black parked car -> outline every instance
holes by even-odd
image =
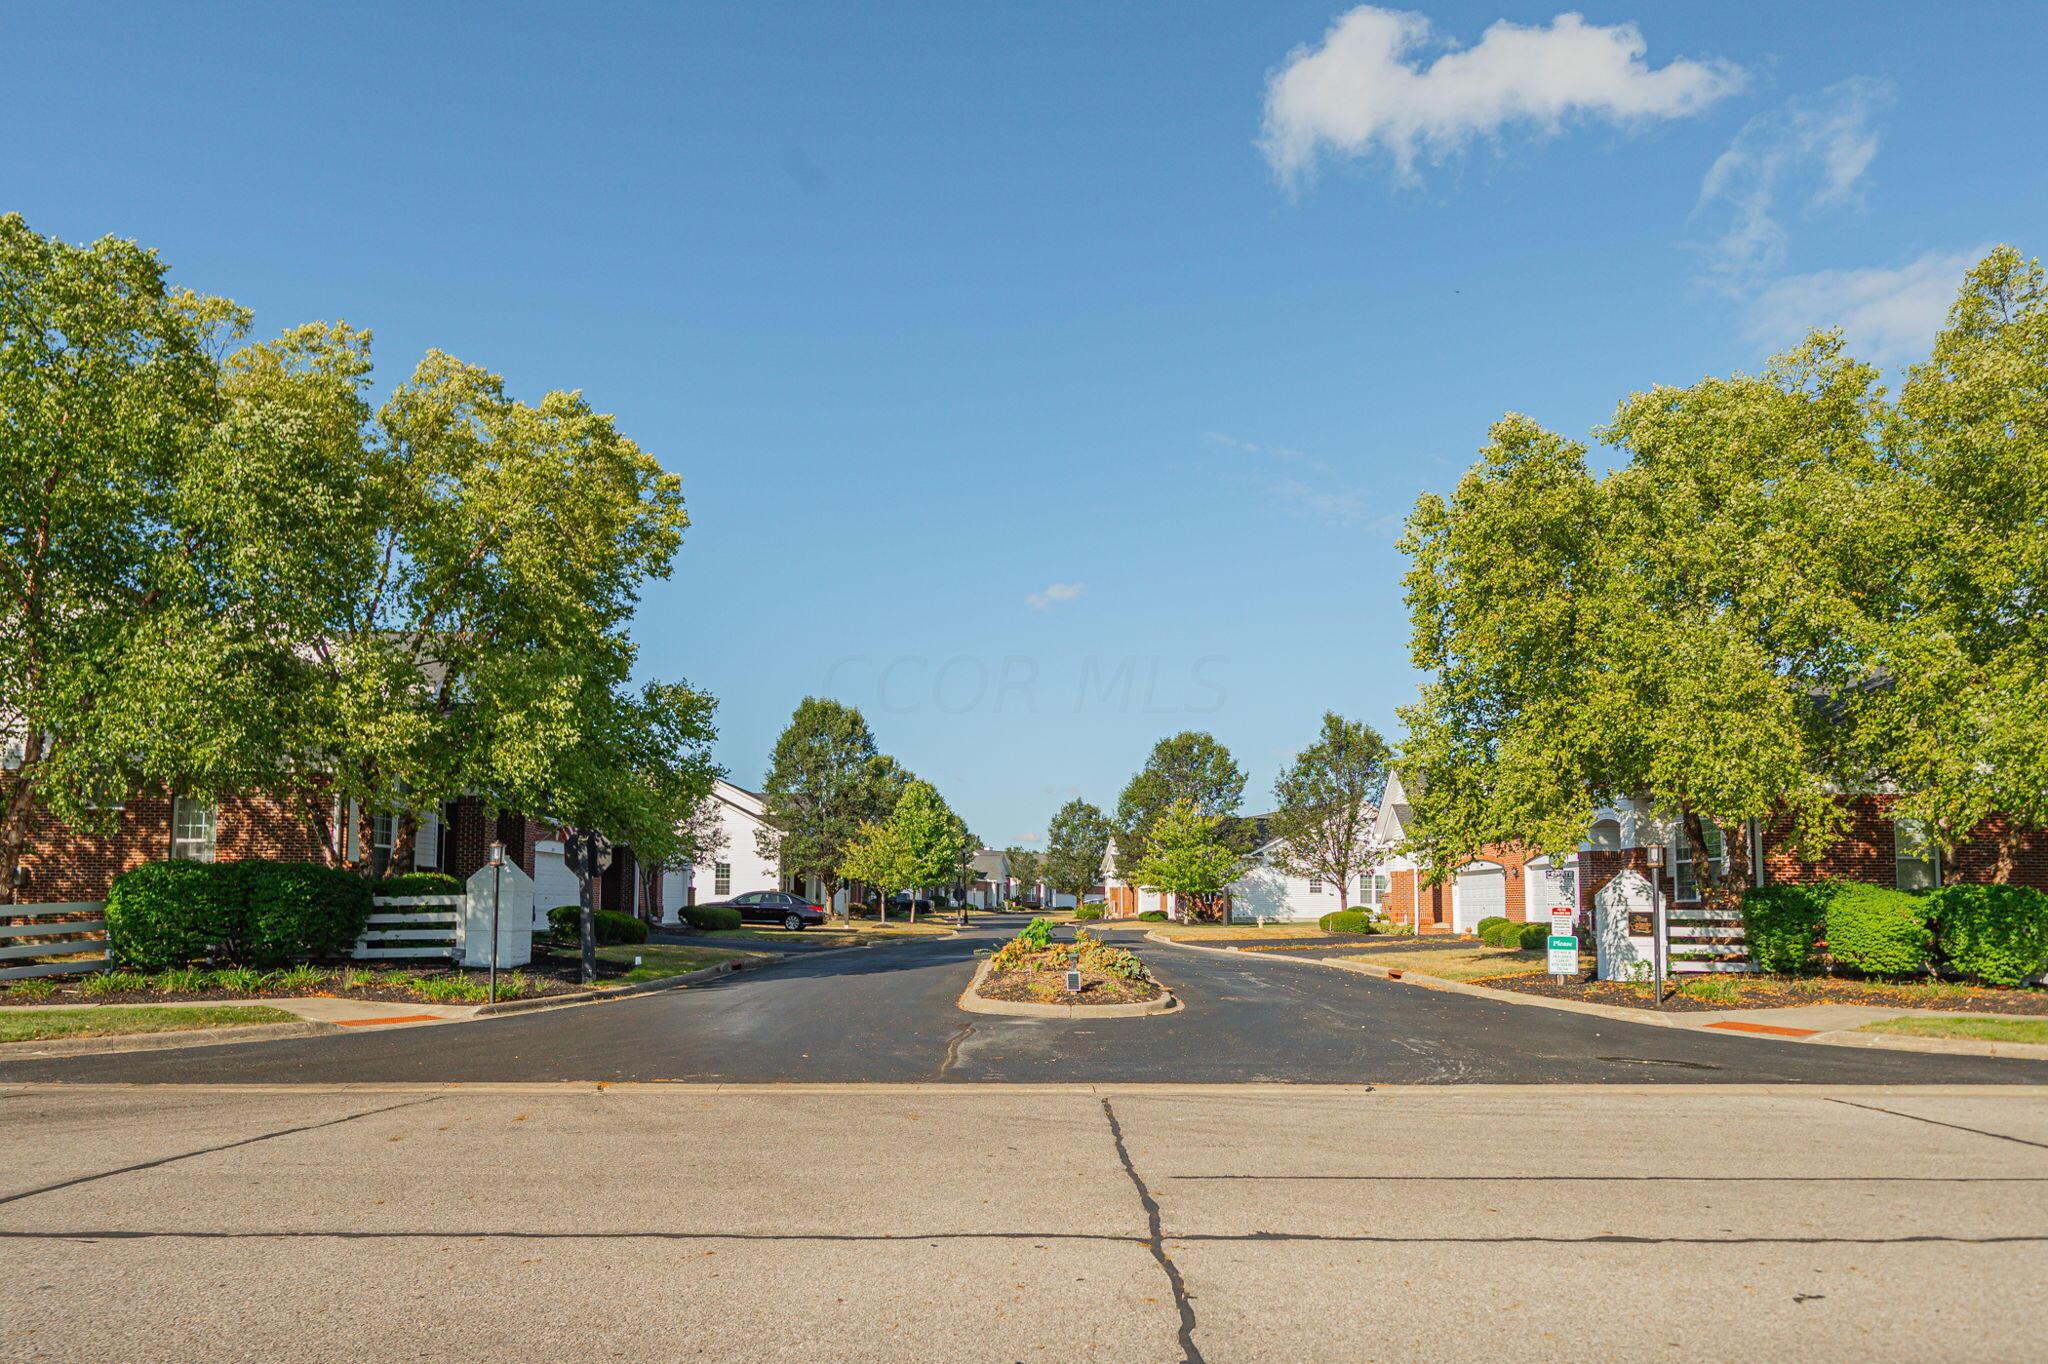
[[[774,923],[793,931],[824,923],[827,917],[823,908],[793,893],[780,891],[746,893],[718,904],[737,910],[743,922]]]
[[[934,907],[932,900],[922,898],[912,899],[907,893],[899,892],[887,898],[887,907],[891,913],[908,914],[914,908],[917,913],[926,913],[932,911]]]

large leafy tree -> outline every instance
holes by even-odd
[[[756,834],[762,856],[777,859],[785,874],[815,878],[823,883],[828,904],[847,877],[845,853],[862,826],[887,819],[911,779],[893,759],[878,753],[872,731],[858,709],[829,699],[807,697],[800,703],[772,750],[764,791],[767,827]]]
[[[1077,797],[1064,804],[1053,816],[1047,828],[1047,845],[1038,871],[1055,891],[1073,895],[1078,903],[1085,900],[1088,892],[1101,878],[1103,862],[1112,836],[1112,824],[1098,807]]]
[[[1223,829],[1224,816],[1203,813],[1191,800],[1174,801],[1156,819],[1141,854],[1127,874],[1134,882],[1173,894],[1183,902],[1192,900],[1220,917],[1227,902],[1222,899],[1230,884],[1243,874],[1246,864],[1243,854],[1229,844]]]
[[[1898,567],[1905,575],[1905,606],[1888,641],[1887,685],[1874,696],[1906,808],[1931,821],[1947,840],[2001,814],[2001,874],[2011,875],[2017,832],[2048,824],[2048,523],[2048,286],[2040,263],[2000,246],[1971,271],[1927,362],[1912,369],[1886,436],[1918,494]]]
[[[1337,886],[1341,904],[1360,872],[1372,865],[1371,831],[1386,784],[1390,750],[1378,732],[1365,723],[1350,721],[1332,712],[1325,714],[1318,740],[1300,753],[1275,782],[1276,811],[1269,824],[1282,867],[1298,875],[1332,881]]]
[[[246,319],[229,303],[173,290],[155,253],[109,238],[82,248],[34,233],[18,215],[0,216],[0,899],[13,899],[13,871],[31,834],[46,820],[97,830],[112,825],[118,802],[140,783],[153,781],[209,796],[243,783],[276,741],[271,696],[279,656],[255,622],[226,610],[208,580],[216,551],[178,493],[206,451],[223,406],[215,354],[235,337]]]
[[[404,862],[420,812],[461,791],[515,791],[558,807],[600,803],[614,793],[563,787],[560,773],[576,770],[586,717],[599,726],[633,711],[634,698],[619,692],[634,655],[624,630],[646,579],[667,574],[687,521],[677,480],[575,393],[550,393],[535,405],[509,398],[498,376],[435,352],[373,413],[366,396],[371,370],[367,335],[342,327],[306,327],[235,357],[225,386],[230,406],[206,467],[186,493],[207,533],[234,549],[221,557],[223,592],[293,645],[293,686],[284,698],[287,735],[279,760],[302,767],[315,754],[324,787],[277,778],[303,795],[306,819],[339,856],[369,870],[367,821],[379,812],[397,816],[392,860]]]
[[[838,874],[911,892],[911,918],[915,921],[916,890],[954,884],[964,860],[972,855],[973,842],[965,825],[930,784],[912,779],[906,784],[887,820],[866,822],[848,842]]]
[[[1234,818],[1242,802],[1246,778],[1227,748],[1206,732],[1187,731],[1157,741],[1140,771],[1128,782],[1118,801],[1116,820],[1120,848],[1136,848],[1143,843],[1155,821],[1175,802],[1185,801],[1201,813],[1223,817],[1226,839],[1239,846],[1249,843],[1250,830],[1239,828]]]
[[[1890,784],[1950,842],[1996,811],[2018,826],[2048,821],[2048,698],[2039,599],[2048,580],[2041,405],[2048,341],[2040,269],[2002,249],[1973,271],[1929,364],[1916,368],[1896,408],[1835,334],[1819,333],[1761,373],[1633,395],[1601,434],[1628,458],[1605,478],[1589,473],[1582,448],[1516,416],[1506,417],[1451,499],[1423,498],[1405,537],[1416,663],[1434,675],[1418,704],[1404,712],[1422,850],[1443,870],[1490,841],[1519,841],[1561,852],[1582,836],[1596,800],[1629,794],[1675,816],[1701,867],[1709,828],[1753,818],[1784,822],[1799,850],[1816,855],[1841,835],[1844,794]]]
[[[1012,845],[1004,850],[1012,879],[1018,883],[1020,892],[1035,887],[1040,881],[1042,874],[1042,855],[1039,851],[1026,849],[1020,846]]]

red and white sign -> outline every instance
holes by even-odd
[[[1551,933],[1560,936],[1569,936],[1573,934],[1576,918],[1576,910],[1567,906],[1553,906],[1550,910]]]

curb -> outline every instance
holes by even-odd
[[[1180,1010],[1184,1005],[1161,983],[1162,996],[1158,999],[1134,1003],[1103,1005],[1075,1005],[989,1000],[978,995],[979,987],[991,970],[993,959],[983,958],[972,980],[956,1001],[957,1007],[968,1012],[993,1015],[1040,1018],[1130,1018],[1162,1015]]]
[[[1146,940],[1172,947],[1293,962],[1359,974],[1396,983],[1503,1003],[1575,1013],[1639,1025],[1758,1040],[2015,1059],[2048,1059],[2048,1045],[1864,1033],[1847,1030],[1817,1033],[1810,1037],[1792,1038],[1713,1029],[1680,1021],[1682,1016],[1572,1000],[1553,999],[1427,976],[1401,968],[1402,975],[1372,963],[1272,954],[1238,954],[1236,949],[1196,945],[1148,935]]]
[[[540,996],[529,999],[511,1000],[479,1006],[472,1017],[493,1017],[507,1014],[606,1001],[701,983],[743,969],[740,963],[729,961],[672,977],[563,995]],[[751,963],[749,969],[771,966],[790,959],[782,954],[769,954],[770,959]]]
[[[305,1020],[295,1022],[187,1029],[163,1032],[0,1044],[0,1061],[177,1049],[224,1044],[268,1041],[341,1032],[339,1025]]]

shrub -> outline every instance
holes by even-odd
[[[1139,920],[1147,922],[1166,922],[1169,916],[1163,911],[1157,910],[1146,910],[1136,916]]]
[[[104,905],[111,958],[143,969],[160,969],[211,956],[232,934],[234,923],[240,916],[240,886],[230,874],[231,864],[168,861],[149,863],[116,877]]]
[[[1104,907],[1098,904],[1089,904],[1081,906],[1074,911],[1074,920],[1079,921],[1094,921],[1101,920],[1104,916]]]
[[[515,970],[508,974],[500,976],[498,983],[498,999],[503,1000],[514,1000],[522,998],[531,993],[534,987],[532,979],[524,972]]]
[[[183,967],[165,970],[157,974],[152,981],[153,988],[162,993],[197,993],[206,991],[210,986],[210,973],[202,968]]]
[[[2007,885],[1953,885],[1933,892],[1925,901],[1935,927],[1940,959],[1956,972],[1979,982],[2014,987],[2039,978],[2048,970],[2048,894],[2029,888]]]
[[[1547,923],[1530,922],[1514,925],[1516,932],[1510,942],[1504,944],[1517,946],[1522,950],[1538,950],[1547,948],[1550,929]],[[1504,938],[1510,936],[1504,933]]]
[[[1478,930],[1478,935],[1483,943],[1494,946],[1519,946],[1522,924],[1503,918],[1493,918],[1482,923]]]
[[[1888,887],[1859,883],[1842,883],[1827,903],[1825,925],[1828,952],[1835,962],[1868,976],[1899,976],[1918,973],[1926,968],[1933,935],[1927,923],[1927,898]]]
[[[287,970],[276,973],[270,983],[277,989],[299,994],[323,990],[329,982],[328,973],[310,965],[299,965]]]
[[[742,923],[740,910],[726,906],[686,906],[679,911],[682,918],[690,927],[703,931],[727,931],[740,928]]]
[[[450,873],[427,871],[419,871],[388,876],[371,884],[372,894],[378,897],[405,897],[464,894],[465,883]]]
[[[1014,940],[1025,951],[1042,951],[1050,944],[1052,925],[1049,920],[1035,917],[1019,932]]]
[[[254,994],[263,989],[266,981],[265,973],[251,967],[243,966],[211,972],[210,981],[212,988],[233,993]]]
[[[1326,932],[1368,934],[1377,931],[1370,911],[1361,909],[1349,909],[1325,914],[1318,921],[1319,928]]]
[[[649,934],[648,925],[631,915],[600,909],[593,912],[594,937],[598,945],[640,944],[647,941]],[[549,910],[548,915],[551,933],[556,937],[568,941],[580,941],[580,906],[564,905]],[[737,927],[738,910],[724,910],[735,922],[730,926]]]
[[[244,896],[244,914],[231,939],[230,956],[238,962],[273,965],[297,958],[343,955],[359,939],[372,908],[371,884],[350,871],[310,864],[250,860],[231,865]]]
[[[1745,938],[1750,958],[1760,971],[1795,975],[1812,969],[1818,955],[1817,943],[1826,920],[1827,906],[1839,887],[1833,882],[1807,885],[1774,884],[1746,889],[1741,899],[1741,911]]]
[[[1475,931],[1483,940],[1488,930],[1494,926],[1511,922],[1504,916],[1489,916],[1481,919],[1475,927]]]
[[[487,988],[462,976],[442,976],[423,979],[415,987],[416,991],[430,1002],[445,1003],[462,1003],[483,1001],[489,997]]]

